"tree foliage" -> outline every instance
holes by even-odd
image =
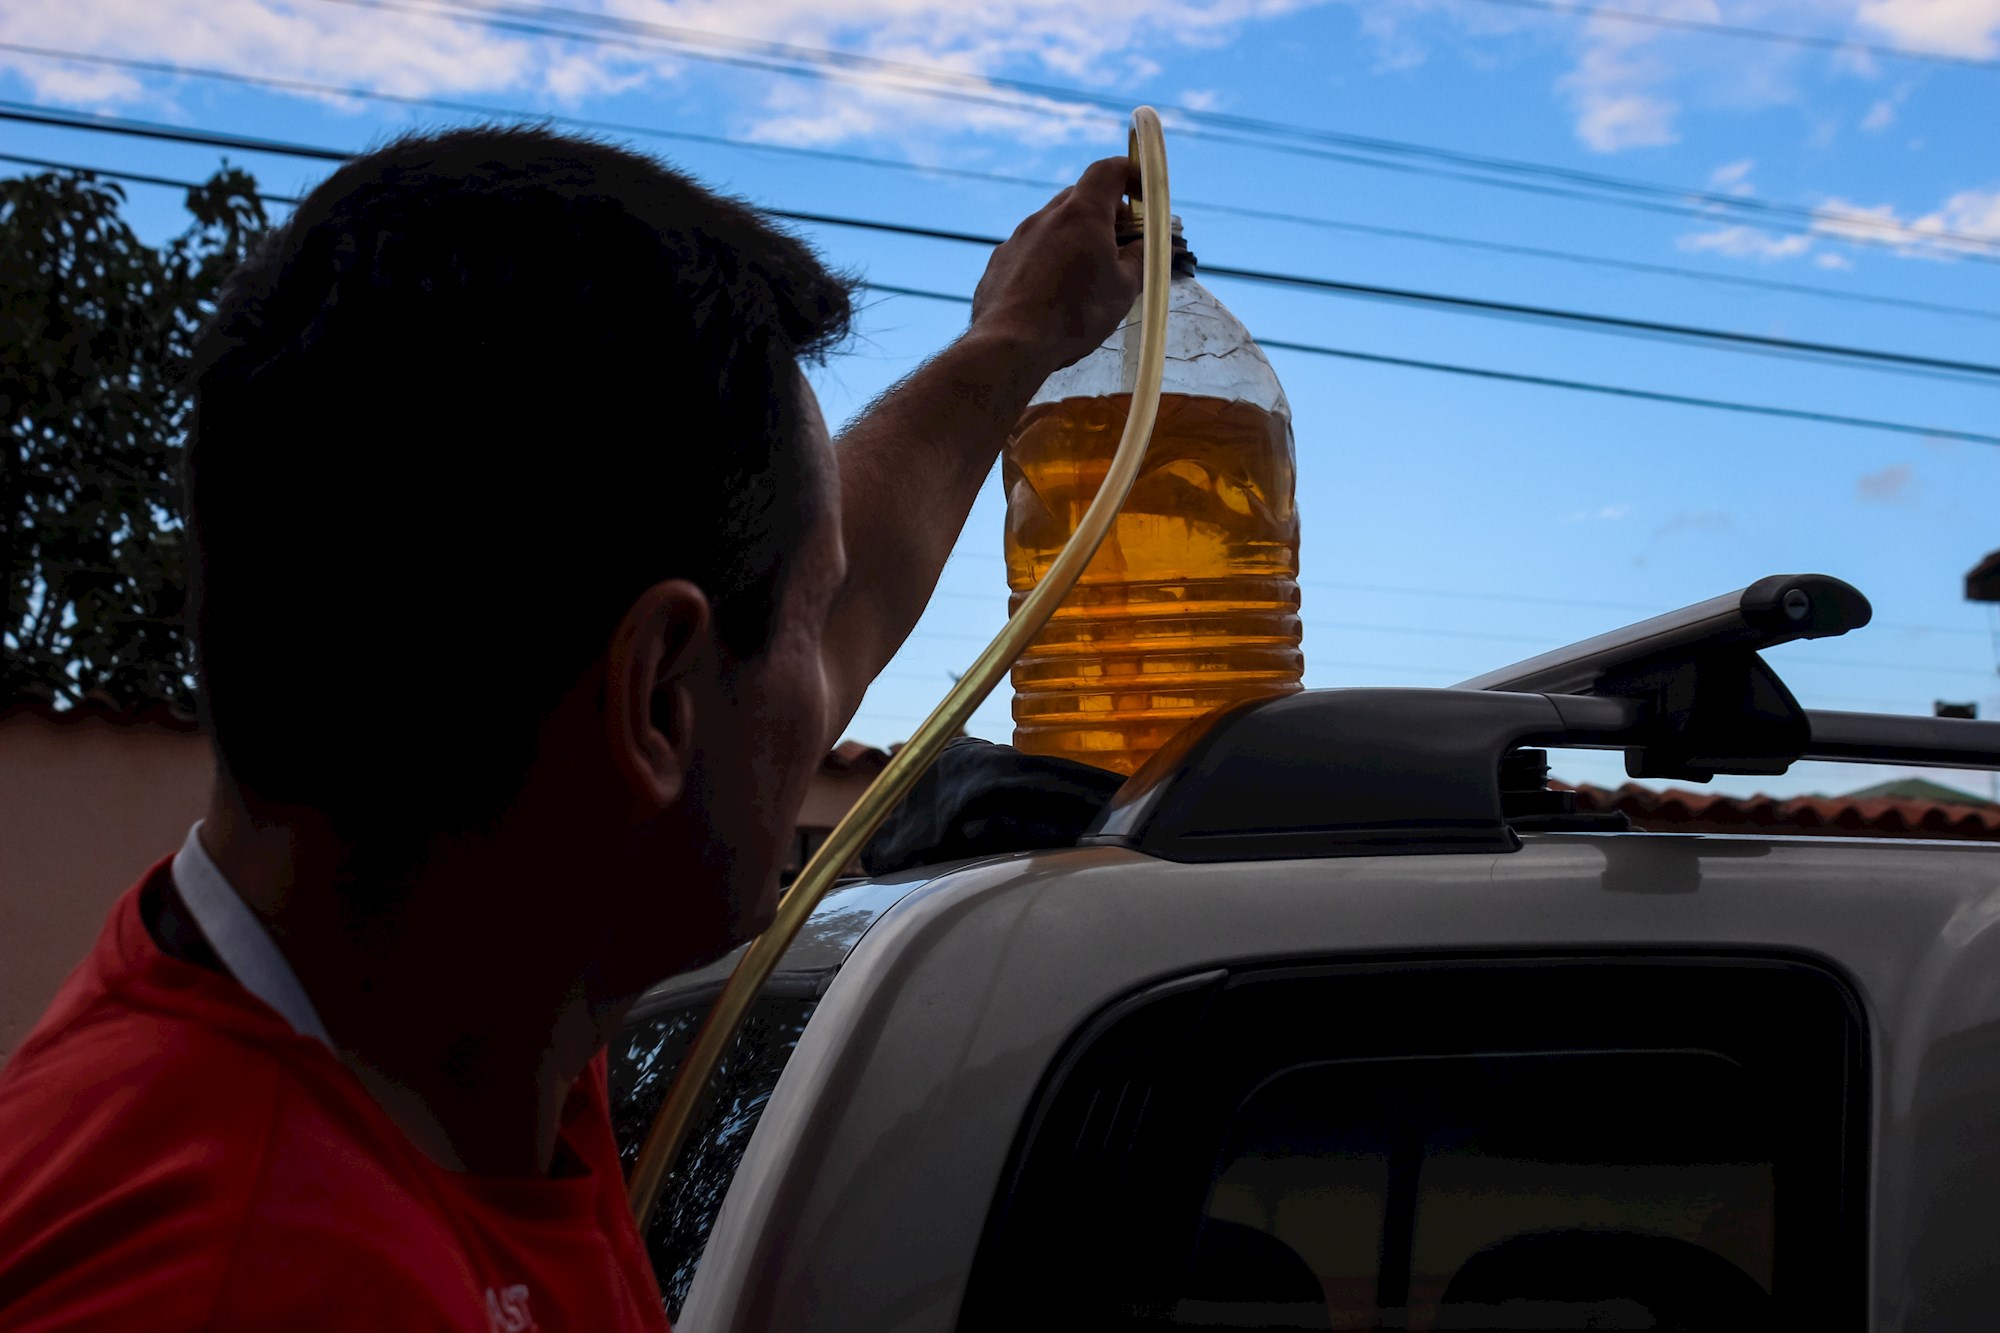
[[[189,709],[193,701],[192,665],[184,622],[187,588],[181,514],[180,454],[189,404],[184,380],[191,343],[223,280],[268,220],[248,174],[227,168],[187,194],[188,228],[157,249],[141,240],[121,215],[124,191],[87,173],[46,173],[0,181],[0,415],[7,441],[0,463],[0,554],[5,581],[0,700],[27,693],[73,704],[98,691],[127,707],[162,702]]]

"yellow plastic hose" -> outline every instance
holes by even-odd
[[[1106,477],[1070,541],[1004,628],[886,766],[808,862],[778,906],[772,924],[750,944],[729,977],[677,1071],[651,1127],[628,1184],[628,1201],[642,1230],[656,1205],[670,1164],[677,1159],[714,1070],[756,996],[806,920],[851,861],[1055,612],[1096,552],[1136,478],[1154,427],[1163,377],[1171,260],[1170,203],[1166,158],[1160,120],[1152,107],[1139,107],[1130,117],[1129,154],[1139,165],[1143,227],[1143,289],[1136,307],[1142,339],[1128,420]]]

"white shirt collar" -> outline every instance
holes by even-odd
[[[302,984],[262,923],[226,880],[199,840],[201,822],[197,820],[172,864],[172,878],[186,907],[219,959],[241,986],[283,1018],[298,1034],[315,1039],[331,1048],[331,1040]]]

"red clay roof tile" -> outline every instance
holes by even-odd
[[[1581,809],[1624,811],[1637,827],[1659,831],[1740,832],[1754,829],[1789,830],[1852,836],[1897,836],[1918,833],[1930,836],[2000,841],[2000,804],[1982,803],[1969,805],[1912,799],[1803,796],[1783,799],[1761,794],[1741,798],[1674,788],[1656,790],[1628,782],[1615,790],[1588,785],[1573,786],[1553,781],[1551,786],[1577,792]]]

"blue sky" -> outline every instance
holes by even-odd
[[[2000,268],[1940,234],[2000,236],[2000,0],[1870,0],[1866,3],[1621,0],[1648,13],[1941,52],[1986,66],[1828,52],[1466,0],[1154,0],[998,0],[954,7],[903,0],[770,0],[755,7],[659,0],[568,0],[588,11],[1021,79],[1806,206],[1800,232],[1762,230],[1735,215],[1673,216],[1168,134],[1176,195],[1193,247],[1205,261],[1980,362],[2000,361],[1996,319],[1826,299],[1216,213],[1212,202],[2000,313]],[[1771,656],[1808,706],[1925,713],[1936,699],[1973,700],[2000,717],[2000,624],[1961,596],[1962,573],[2000,542],[2000,447],[1635,402],[1272,351],[1296,413],[1308,685],[1437,685],[1779,572],[1820,571],[1849,579],[1875,602],[1876,624],[1844,640],[1789,646]],[[1027,109],[954,101],[700,61],[662,48],[584,44],[327,0],[78,0],[0,11],[0,42],[201,66],[1057,181],[1124,144],[1117,117],[1047,97]],[[1987,433],[2000,432],[2000,387],[1596,334],[1216,280],[1209,285],[1262,337]],[[0,53],[0,98],[354,148],[446,114]],[[1000,233],[1041,202],[1037,189],[725,147],[638,141],[710,182],[770,206]],[[1005,616],[997,489],[988,486],[920,628],[869,697],[850,734],[878,745],[905,735]],[[845,419],[960,331],[962,306],[874,297],[852,346],[814,376],[831,420]],[[830,228],[805,229],[834,262],[883,282],[969,293],[984,260],[977,248]],[[216,150],[5,123],[0,151],[192,179],[215,168]],[[1883,778],[1887,770],[1803,765],[1782,779],[1721,779],[1727,791],[1845,791]],[[309,188],[325,168],[295,159],[235,153],[270,190]],[[173,192],[133,186],[132,212],[149,236],[179,225]],[[1616,756],[1559,754],[1560,776],[1616,784]],[[976,714],[974,732],[1007,738],[1005,687]],[[1888,245],[1849,243],[1858,213]]]

